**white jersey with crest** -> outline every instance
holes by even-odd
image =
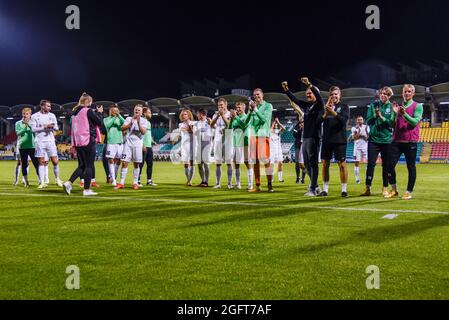
[[[53,132],[59,130],[56,117],[53,113],[47,113],[37,112],[31,116],[30,126],[32,130],[35,134],[36,143],[47,142],[55,142],[55,137]],[[44,128],[49,124],[55,124],[51,131]]]
[[[126,135],[125,142],[128,146],[135,146],[140,144],[144,142],[143,141],[144,135],[140,132],[139,127],[136,120],[131,117],[127,117],[125,120],[124,125],[129,125],[131,122],[132,124],[128,131]],[[146,129],[148,126],[148,122],[144,117],[140,117],[140,125],[141,127]]]
[[[354,140],[354,145],[355,149],[366,149],[368,145],[369,129],[369,127],[363,124],[361,127],[357,125],[351,129],[352,135],[356,133],[362,136],[361,137],[360,139]]]

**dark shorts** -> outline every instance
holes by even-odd
[[[329,143],[323,142],[321,149],[321,159],[324,160],[330,160],[334,159],[339,162],[343,162],[346,161],[347,144],[341,144]]]

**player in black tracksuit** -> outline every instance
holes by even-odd
[[[319,171],[318,167],[319,159],[319,151],[321,132],[321,118],[324,112],[324,103],[318,88],[312,86],[307,77],[300,80],[307,86],[306,96],[308,101],[303,101],[299,99],[289,90],[287,81],[282,83],[283,88],[290,100],[297,104],[301,109],[304,114],[304,125],[302,149],[303,151],[304,163],[311,181],[308,192],[304,196],[315,196],[319,194],[318,181],[318,177]]]
[[[330,96],[325,108],[325,111],[321,118],[323,125],[323,135],[321,153],[321,157],[323,164],[323,182],[324,186],[320,196],[327,196],[329,192],[329,171],[331,160],[334,158],[338,163],[340,170],[340,178],[342,186],[342,197],[347,197],[347,193],[348,171],[346,163],[347,137],[347,133],[346,128],[349,117],[349,107],[346,105],[341,103],[341,90],[337,87],[332,87],[330,90]]]

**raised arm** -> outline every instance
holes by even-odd
[[[217,113],[210,123],[211,128],[214,128],[215,130],[215,125],[217,122],[220,116],[220,115],[221,114]]]

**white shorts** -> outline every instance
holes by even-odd
[[[222,142],[222,139],[218,139],[214,140],[214,155],[215,163],[220,164],[224,163],[229,164],[231,164],[233,160],[233,151],[232,141],[229,142],[231,143],[226,143]]]
[[[143,161],[143,142],[141,142],[136,145],[132,146],[131,146],[126,143],[125,143],[123,147],[122,158],[121,156],[122,161],[130,163],[131,162],[138,163],[142,163]]]
[[[181,162],[186,163],[187,163],[194,160],[194,155],[193,144],[190,142],[188,141],[181,144]]]
[[[211,157],[211,153],[212,143],[208,143],[200,146],[198,144],[196,147],[197,150],[195,155],[195,159],[194,159],[197,164],[203,163],[208,164],[210,164]]]
[[[40,142],[36,141],[36,149],[35,156],[38,158],[45,158],[47,162],[49,158],[54,157],[58,158],[58,154],[56,145],[54,141]]]
[[[106,158],[111,159],[122,159],[123,149],[123,144],[108,144],[107,147],[106,154]]]
[[[367,148],[354,148],[354,161],[359,162],[363,160],[367,160]]]
[[[248,156],[245,157],[245,148],[247,151],[248,147],[234,147],[233,158],[236,164],[242,164],[246,161],[247,161]]]
[[[283,162],[283,158],[282,147],[280,144],[276,143],[271,143],[270,158],[270,162],[273,163]],[[270,142],[272,142],[271,140]]]

